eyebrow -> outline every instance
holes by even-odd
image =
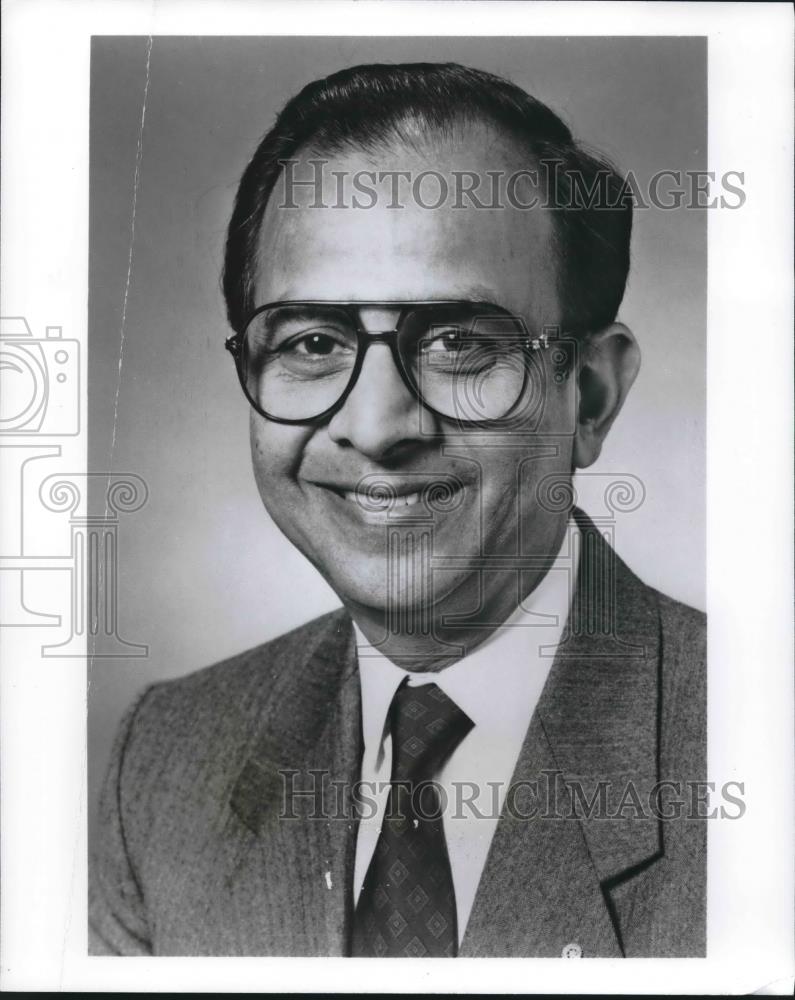
[[[319,310],[325,309],[330,310],[338,309],[346,303],[318,300],[285,300],[275,302],[270,305],[267,315],[274,311],[284,308],[289,310],[290,317],[300,320],[314,318]]]
[[[453,298],[462,297],[468,301],[475,301],[494,306],[497,308],[505,308],[504,304],[499,302],[492,289],[484,285],[471,285],[461,291],[458,296],[453,296]]]
[[[326,314],[335,308],[332,303],[313,303],[309,302],[305,305],[287,301],[283,303],[275,302],[270,309],[264,310],[260,313],[261,321],[259,328],[259,332],[263,339],[266,346],[271,345],[275,330],[275,326],[273,313],[279,310],[280,306],[286,306],[289,312],[289,320],[296,323],[311,322],[323,316],[324,307],[326,307]],[[339,308],[336,313],[339,317]]]

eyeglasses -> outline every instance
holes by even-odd
[[[241,386],[253,408],[266,419],[285,424],[318,424],[327,420],[342,407],[355,386],[370,344],[386,343],[405,385],[422,405],[435,414],[467,426],[488,426],[516,420],[538,405],[538,390],[542,383],[542,364],[535,352],[548,348],[548,333],[531,337],[522,318],[490,303],[448,300],[416,302],[360,302],[294,301],[265,304],[254,311],[243,330],[227,339],[225,346],[234,357]],[[361,309],[397,310],[399,319],[391,329],[367,332],[361,324]]]

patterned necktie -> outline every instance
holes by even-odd
[[[441,767],[474,724],[436,684],[409,687],[405,679],[393,698],[389,714],[393,756],[391,787],[379,839],[364,880],[354,917],[351,954],[355,956],[397,957],[455,957],[458,945],[456,908],[452,876],[443,829],[440,797],[433,781]]]

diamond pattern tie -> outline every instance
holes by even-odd
[[[410,688],[405,679],[393,698],[389,714],[393,753],[391,787],[379,839],[364,880],[354,917],[351,954],[355,956],[396,957],[455,957],[458,945],[456,907],[451,869],[443,829],[440,798],[432,779],[472,727],[473,723],[435,683]]]

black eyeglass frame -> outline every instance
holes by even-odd
[[[429,405],[403,361],[398,345],[398,341],[408,315],[418,308],[432,306],[465,306],[483,312],[484,318],[508,318],[520,324],[525,334],[518,339],[528,354],[549,348],[549,337],[546,330],[536,337],[527,334],[525,321],[522,317],[492,303],[457,299],[439,299],[435,300],[392,301],[386,300],[353,301],[331,300],[286,300],[267,303],[252,311],[242,329],[226,339],[224,345],[233,357],[241,386],[247,399],[256,412],[269,421],[287,425],[317,426],[327,421],[342,408],[357,383],[367,350],[371,343],[386,343],[390,348],[393,360],[402,380],[413,396],[424,408],[436,416],[463,428],[494,428],[510,424],[512,416],[524,396],[529,375],[526,363],[522,386],[512,407],[502,416],[496,419],[468,420],[450,416]],[[326,306],[340,309],[345,312],[357,337],[357,353],[347,386],[335,403],[317,416],[298,419],[277,417],[265,411],[249,393],[242,364],[244,339],[249,326],[258,315],[269,310],[289,306]],[[400,309],[394,329],[374,332],[363,329],[358,313],[363,308]]]

